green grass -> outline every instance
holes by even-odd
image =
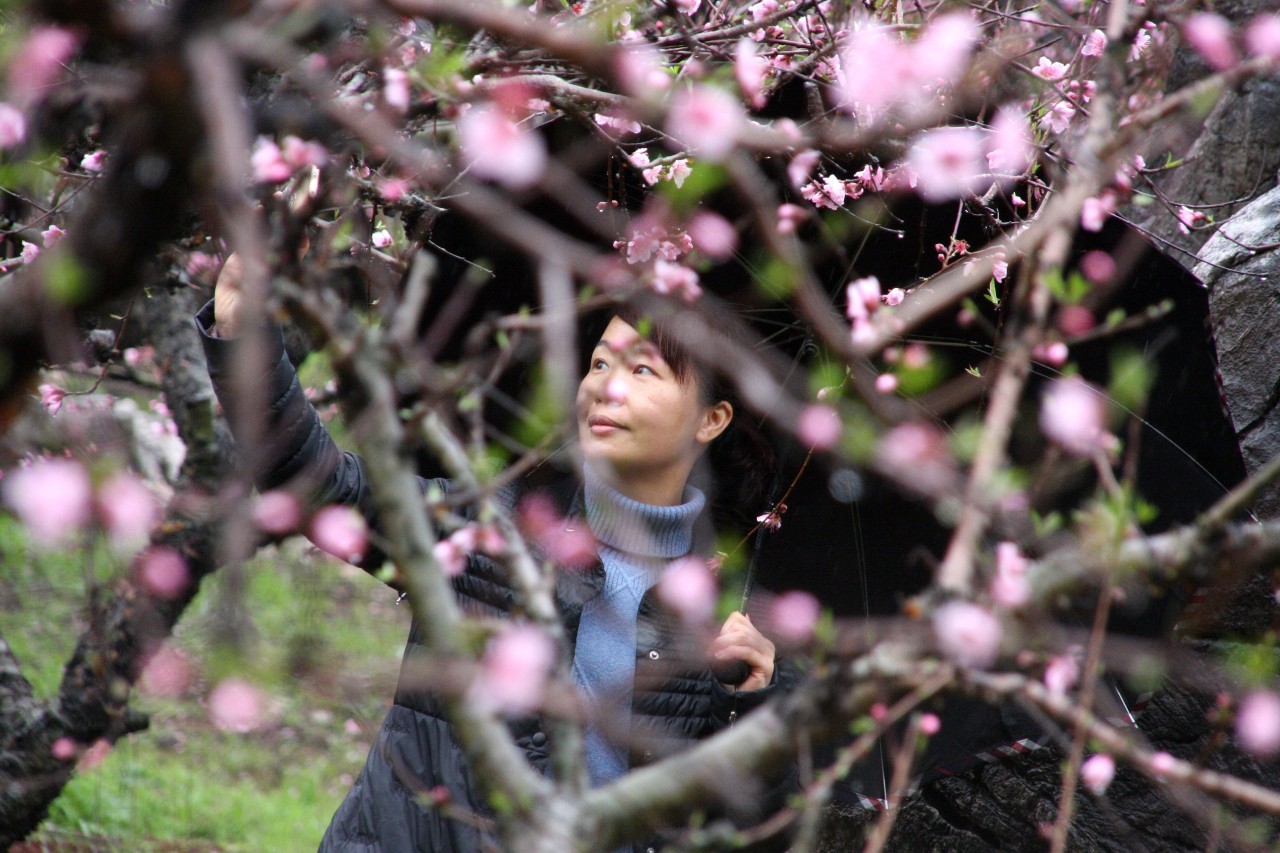
[[[151,715],[151,728],[121,741],[99,766],[80,772],[56,801],[37,841],[69,832],[103,839],[94,849],[160,850],[166,841],[198,841],[226,851],[312,851],[362,763],[390,701],[409,616],[407,607],[394,605],[395,593],[360,571],[318,555],[301,541],[292,541],[278,549],[267,549],[246,565],[224,569],[208,580],[180,623],[173,642],[193,660],[195,678],[182,696],[165,698],[134,693],[133,705]],[[120,570],[100,561],[87,573],[83,554],[45,555],[31,552],[13,519],[0,516],[0,633],[13,649],[41,697],[55,693],[63,666],[82,627],[90,578]],[[217,681],[232,675],[251,681],[267,699],[266,721],[256,731],[240,734],[221,731],[210,723],[203,701]]]

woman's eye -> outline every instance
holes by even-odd
[[[637,365],[634,369],[635,373],[643,375],[657,375],[653,369],[646,365]]]
[[[592,364],[592,370],[598,370],[607,369],[608,365],[604,359],[595,359]]]

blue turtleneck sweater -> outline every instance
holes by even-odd
[[[705,495],[693,486],[686,486],[682,504],[675,506],[654,506],[629,499],[605,483],[587,466],[583,476],[587,523],[597,541],[605,575],[603,590],[585,605],[580,622],[573,665],[573,677],[592,712],[585,736],[585,758],[592,785],[601,786],[623,775],[629,768],[626,736],[629,731],[635,665],[637,616],[641,599],[670,561],[690,553],[694,522],[705,505]]]

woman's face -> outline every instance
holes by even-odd
[[[632,326],[615,316],[609,324],[591,356],[589,368],[577,391],[578,432],[584,457],[626,494],[649,503],[678,502],[693,464],[706,446],[725,429],[732,417],[732,407],[726,402],[705,405],[693,379],[682,382],[652,344],[643,340]],[[646,496],[631,493],[641,488]]]

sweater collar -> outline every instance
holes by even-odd
[[[642,503],[627,497],[606,483],[587,464],[584,468],[584,493],[587,523],[594,537],[603,544],[627,553],[669,559],[687,555],[692,547],[692,534],[695,521],[705,507],[706,500],[703,491],[687,484],[683,494],[683,503],[673,506],[659,506]]]

